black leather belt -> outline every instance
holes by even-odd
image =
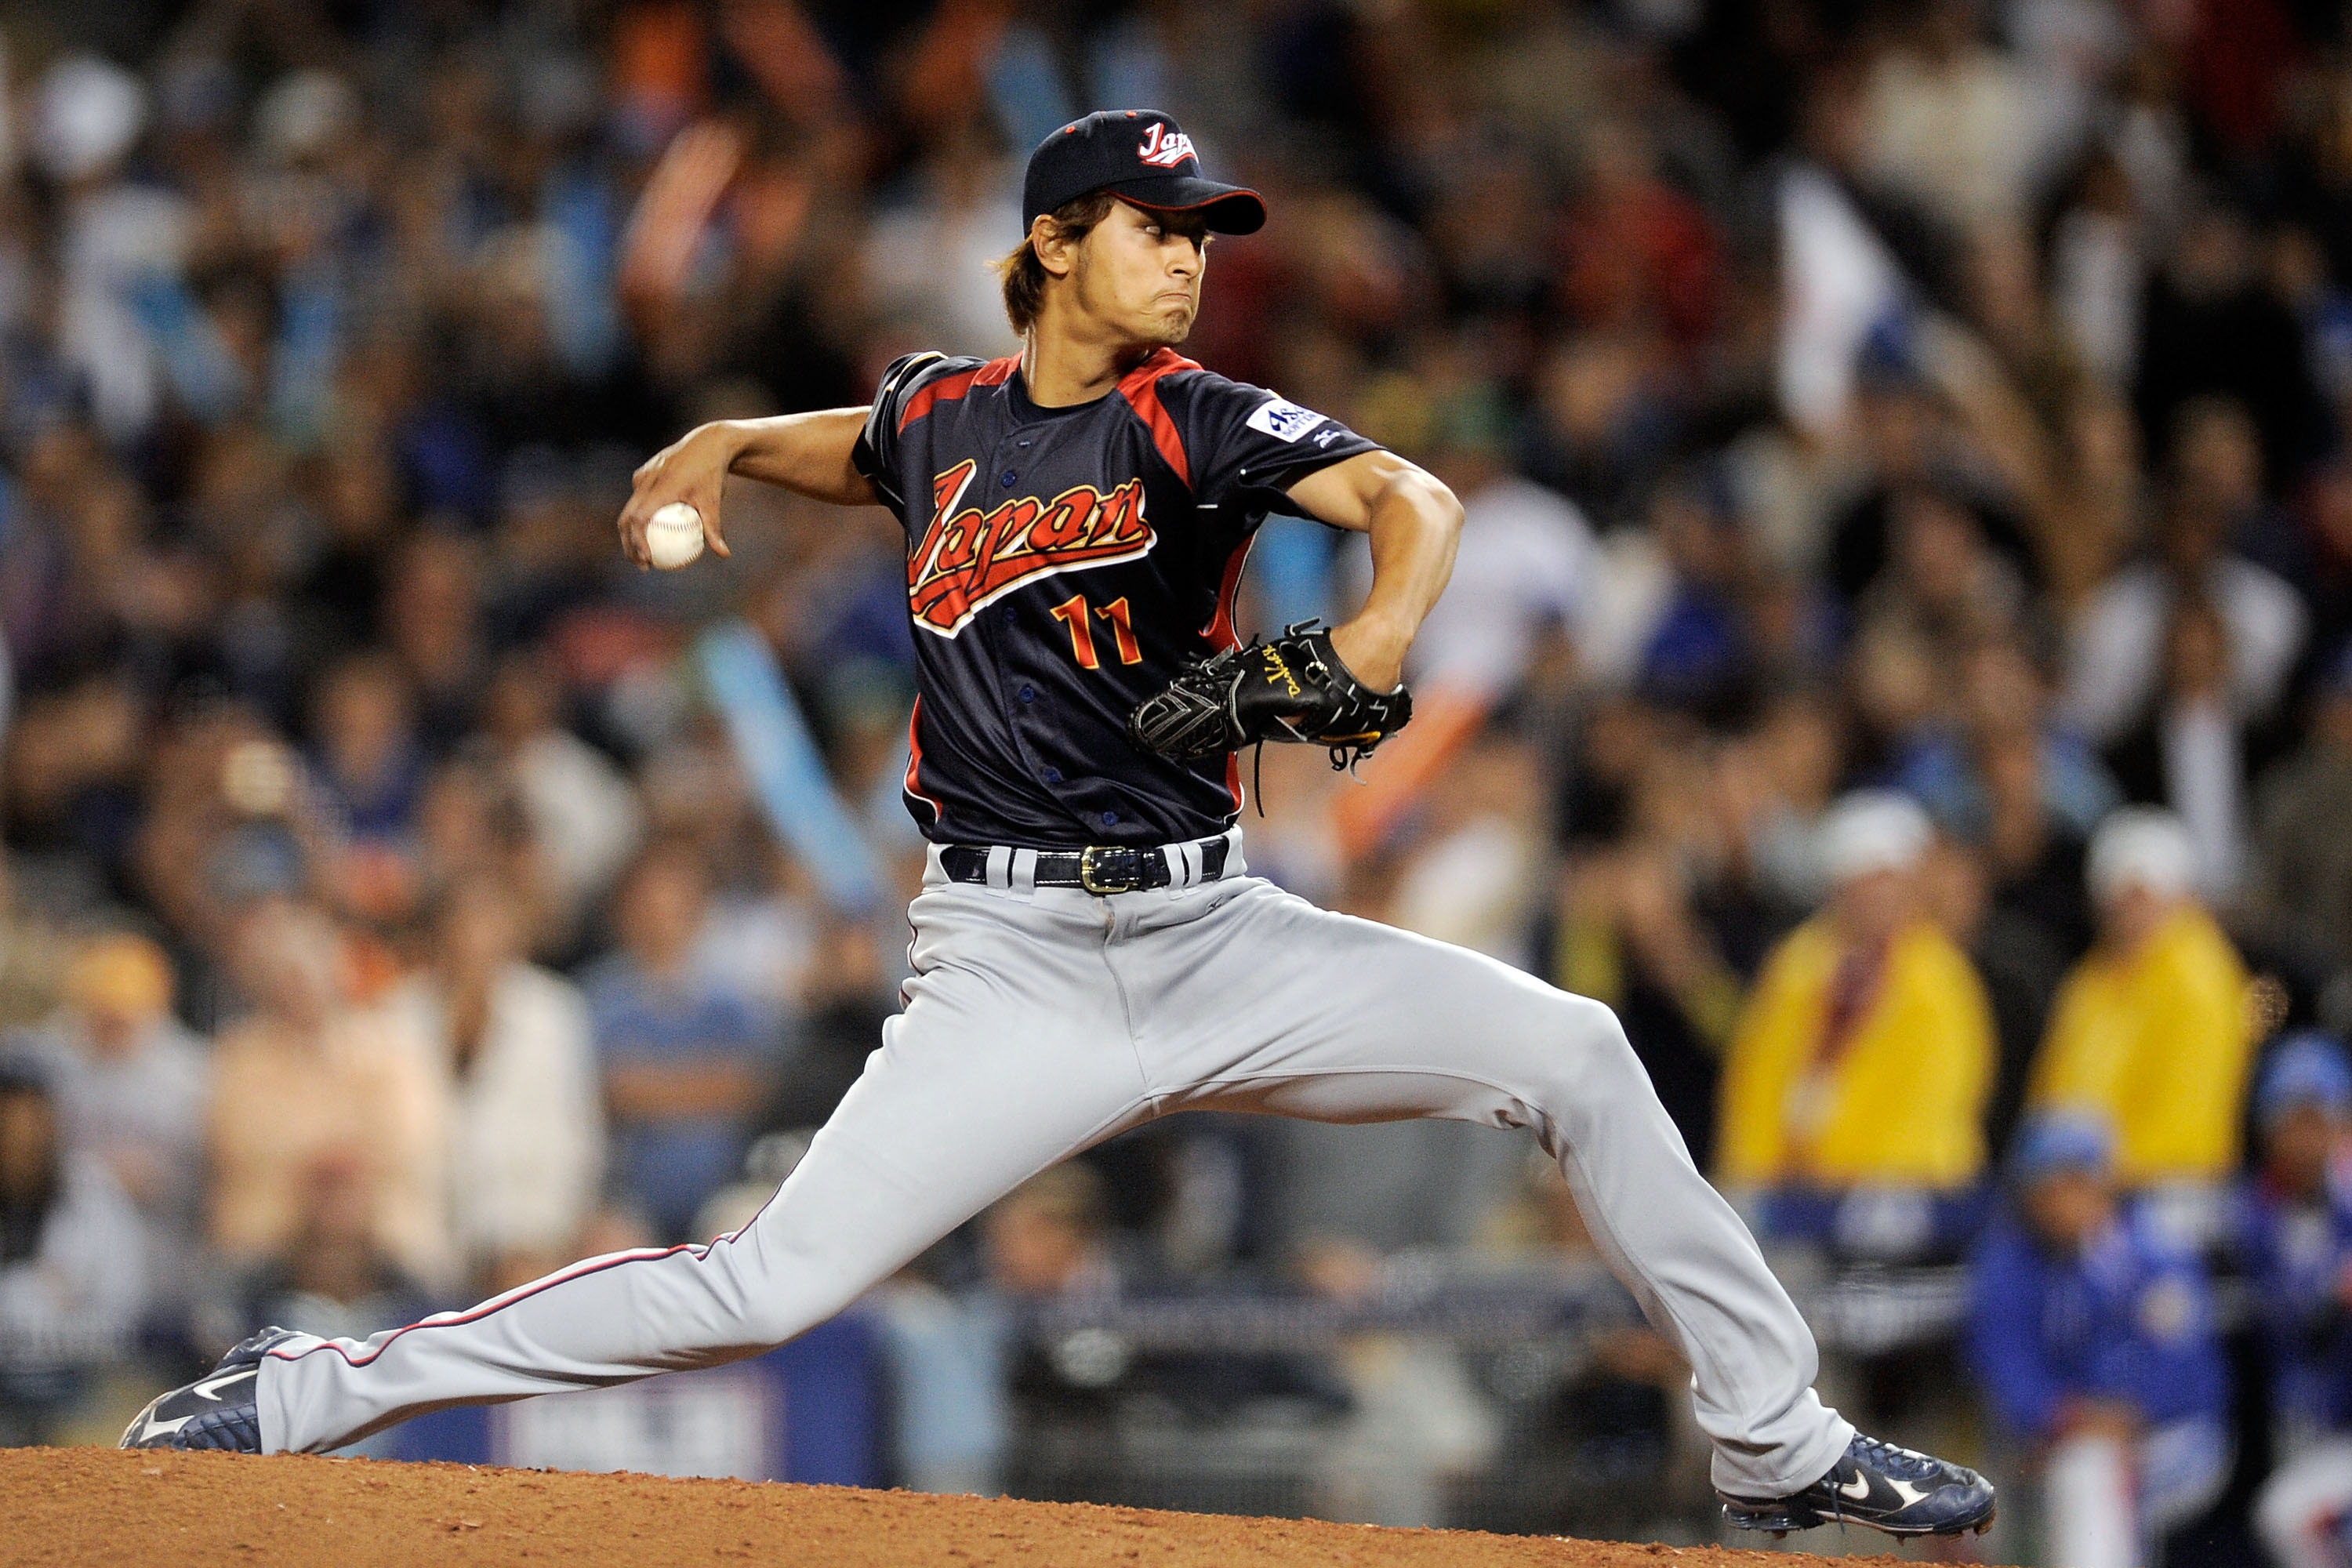
[[[1167,850],[1160,847],[1091,847],[1079,850],[1036,850],[1034,886],[1041,888],[1077,888],[1098,896],[1167,887],[1179,879]],[[986,884],[991,849],[986,846],[950,845],[940,847],[940,864],[950,880],[960,883]],[[1200,863],[1199,881],[1206,882],[1223,876],[1230,842],[1222,837],[1195,843]]]

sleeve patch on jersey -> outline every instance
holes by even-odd
[[[1324,416],[1276,396],[1260,405],[1246,420],[1247,426],[1284,441],[1296,442],[1326,420]]]

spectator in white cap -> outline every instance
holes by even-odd
[[[1719,1162],[1725,1185],[1765,1194],[1755,1211],[1768,1237],[1827,1243],[1841,1252],[1885,1257],[1920,1257],[1944,1239],[1985,1163],[1981,1118],[1998,1053],[1987,993],[1965,953],[1926,915],[1918,881],[1934,834],[1925,812],[1906,795],[1866,790],[1843,796],[1824,815],[1817,849],[1831,892],[1825,910],[1790,933],[1769,956],[1731,1041],[1722,1099]]]
[[[160,184],[126,179],[123,173],[149,122],[148,93],[141,79],[113,62],[78,54],[52,65],[41,78],[31,104],[29,146],[35,166],[58,190],[60,202],[58,346],[62,357],[85,378],[95,420],[108,437],[126,445],[145,432],[161,407],[169,362],[212,344],[192,327],[166,343],[142,312],[142,303],[186,305],[181,288],[193,213],[185,197]]]
[[[121,67],[93,56],[75,55],[57,62],[44,74],[36,90],[31,115],[31,150],[41,173],[62,186],[79,185],[109,174],[128,154],[146,124],[148,110],[145,89],[137,77]]]
[[[1933,837],[1933,828],[1924,809],[1908,795],[1888,790],[1856,790],[1834,802],[1818,827],[1818,854],[1825,884],[1850,927],[1889,931],[1908,910],[1916,892],[1911,878],[1923,860]]]
[[[2211,1197],[2237,1167],[2242,1110],[2253,1040],[2246,971],[2234,947],[2194,893],[2198,862],[2189,834],[2178,817],[2162,810],[2134,807],[2111,813],[2093,837],[2086,877],[2098,918],[2101,938],[2062,988],[2034,1072],[2029,1098],[2034,1107],[2078,1109],[2103,1114],[2116,1131],[2116,1174],[2126,1188],[2167,1193],[2183,1219],[2215,1212]]]

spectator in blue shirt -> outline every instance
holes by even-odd
[[[1654,530],[1675,572],[1674,591],[1651,631],[1641,662],[1641,686],[1661,703],[1695,711],[1717,711],[1735,704],[1754,678],[1757,651],[1738,592],[1751,565],[1746,536],[1731,497],[1711,474],[1691,473],[1660,488],[1652,510]]]
[[[691,957],[706,912],[708,888],[704,872],[689,847],[664,842],[647,850],[624,879],[615,910],[620,948],[591,968],[585,979],[614,1138],[613,1170],[625,1197],[642,1206],[660,1234],[682,1239],[703,1200],[735,1175],[750,1117],[761,1100],[770,1043],[757,1007],[697,971]]]
[[[2112,1175],[2114,1133],[2102,1121],[2066,1110],[2038,1116],[2022,1130],[2013,1161],[2014,1199],[1979,1246],[1973,1282],[1969,1349],[1999,1416],[2040,1458],[2044,1498],[2044,1560],[2069,1564],[2131,1564],[2145,1561],[2162,1534],[2208,1508],[2227,1480],[2231,1457],[2227,1376],[2202,1266],[2118,1201]]]
[[[2256,1105],[2263,1156],[2242,1205],[2243,1250],[2258,1288],[2273,1367],[2272,1401],[2281,1467],[2266,1482],[2255,1506],[2256,1527],[2283,1568],[2339,1567],[2352,1553],[2352,1066],[2338,1040],[2315,1029],[2289,1037],[2273,1050],[2258,1083]]]

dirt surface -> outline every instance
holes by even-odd
[[[489,1563],[530,1560],[578,1565],[755,1562],[815,1568],[1017,1565],[1021,1568],[1218,1568],[1247,1563],[1448,1568],[1799,1568],[1825,1561],[1796,1554],[1601,1543],[999,1500],[825,1488],[283,1457],[267,1458],[82,1448],[0,1450],[0,1564],[392,1564]]]

